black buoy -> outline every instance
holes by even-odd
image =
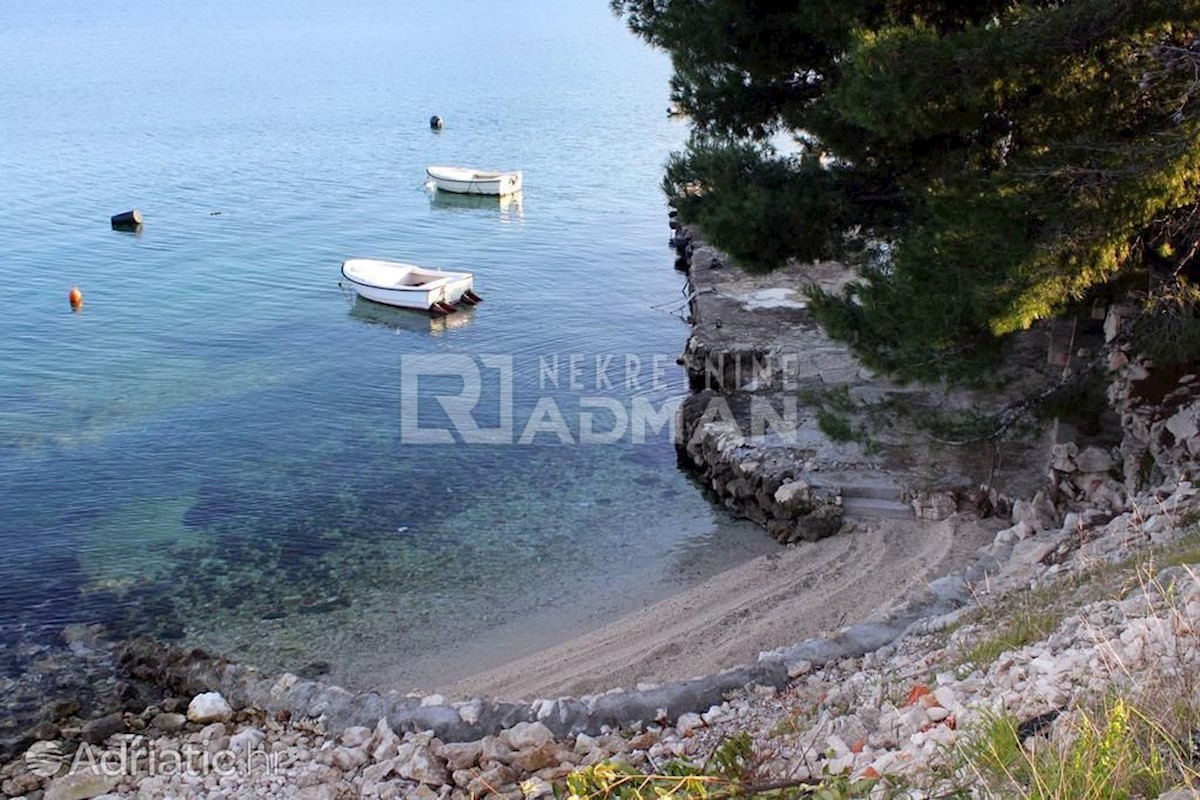
[[[142,213],[136,207],[130,211],[118,214],[111,217],[111,225],[114,230],[135,230],[141,227],[143,220]]]
[[[441,117],[437,115],[433,115],[430,120],[430,128],[433,130],[439,130],[443,129],[444,125],[444,121]]]

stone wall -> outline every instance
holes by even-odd
[[[805,479],[805,464],[815,454],[812,449],[803,447],[794,438],[795,431],[776,433],[777,440],[773,444],[769,432],[747,437],[741,428],[756,413],[747,407],[755,403],[767,405],[771,399],[743,393],[723,395],[708,388],[690,395],[681,406],[678,426],[680,457],[686,466],[698,473],[716,499],[734,513],[762,525],[772,537],[783,543],[816,540],[837,533],[842,524],[844,511],[837,487],[817,485]]]
[[[1108,365],[1112,379],[1108,393],[1109,401],[1120,416],[1124,436],[1117,454],[1127,490],[1136,490],[1146,486],[1190,480],[1197,474],[1196,464],[1200,449],[1200,366],[1194,361],[1178,365],[1157,366],[1132,352],[1130,344],[1123,340],[1123,331],[1137,310],[1130,304],[1117,304],[1110,308],[1105,323],[1105,335],[1109,348]]]

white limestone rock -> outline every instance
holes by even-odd
[[[478,762],[482,752],[482,745],[480,741],[458,743],[449,743],[441,745],[435,752],[446,761],[448,769],[452,772],[469,769],[475,766]]]
[[[390,760],[397,755],[399,740],[388,724],[386,718],[381,718],[378,722],[374,731],[372,742],[374,746],[371,750],[371,759],[378,762]]]
[[[345,747],[337,747],[332,751],[331,760],[331,765],[345,772],[353,771],[366,764],[370,758],[366,747],[353,748]]]
[[[925,714],[930,721],[935,723],[940,722],[948,718],[951,713],[949,709],[941,706],[931,706],[925,710]]]
[[[700,715],[695,713],[686,713],[681,715],[676,722],[676,729],[681,736],[687,736],[706,726]]]
[[[774,499],[777,504],[786,506],[794,501],[798,498],[805,498],[810,487],[809,483],[802,481],[790,481],[780,486],[774,494]]]
[[[88,800],[108,793],[118,785],[120,779],[116,776],[107,776],[103,774],[97,774],[88,769],[55,778],[50,784],[43,795],[43,800]]]
[[[446,766],[446,762],[434,754],[428,745],[415,742],[406,742],[399,746],[395,764],[395,772],[403,778],[435,786],[442,786],[450,779]]]
[[[1194,438],[1200,435],[1200,404],[1195,404],[1178,412],[1168,419],[1165,424],[1166,429],[1175,437],[1176,441],[1181,443]]]
[[[1116,463],[1109,452],[1099,447],[1092,446],[1086,448],[1075,457],[1075,463],[1079,471],[1086,473],[1105,473]]]
[[[545,725],[539,722],[523,722],[501,732],[497,738],[512,749],[517,751],[534,749],[554,740],[554,735]]]
[[[1052,450],[1052,469],[1057,472],[1066,473],[1075,472],[1078,468],[1075,460],[1079,452],[1078,447],[1074,442],[1068,442],[1053,445]]]
[[[216,692],[207,692],[195,696],[188,706],[187,713],[187,718],[191,723],[204,724],[229,721],[233,715],[232,708],[222,695]]]
[[[346,729],[340,737],[340,741],[344,746],[354,748],[360,747],[370,742],[373,736],[371,729],[363,726],[355,726]]]
[[[266,734],[260,729],[252,727],[248,727],[230,737],[229,744],[229,749],[234,752],[248,752],[252,751],[264,742],[266,738]]]

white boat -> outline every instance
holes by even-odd
[[[466,168],[443,166],[429,166],[426,170],[430,182],[440,190],[461,194],[498,195],[502,196],[517,192],[522,188],[523,174],[520,170],[507,172],[478,170]]]
[[[452,272],[425,268],[407,263],[374,259],[356,258],[344,261],[341,268],[342,275],[360,297],[376,302],[398,307],[424,310],[437,315],[452,313],[459,304],[474,305],[482,299],[473,292],[473,274],[468,272]]]

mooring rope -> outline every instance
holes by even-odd
[[[650,306],[651,309],[660,310],[670,307],[674,310],[669,313],[674,313],[674,311],[682,310],[682,307],[689,304],[699,295],[705,293],[710,293],[716,290],[712,287],[704,287],[702,288],[696,288],[687,293],[683,298],[660,304]]]

